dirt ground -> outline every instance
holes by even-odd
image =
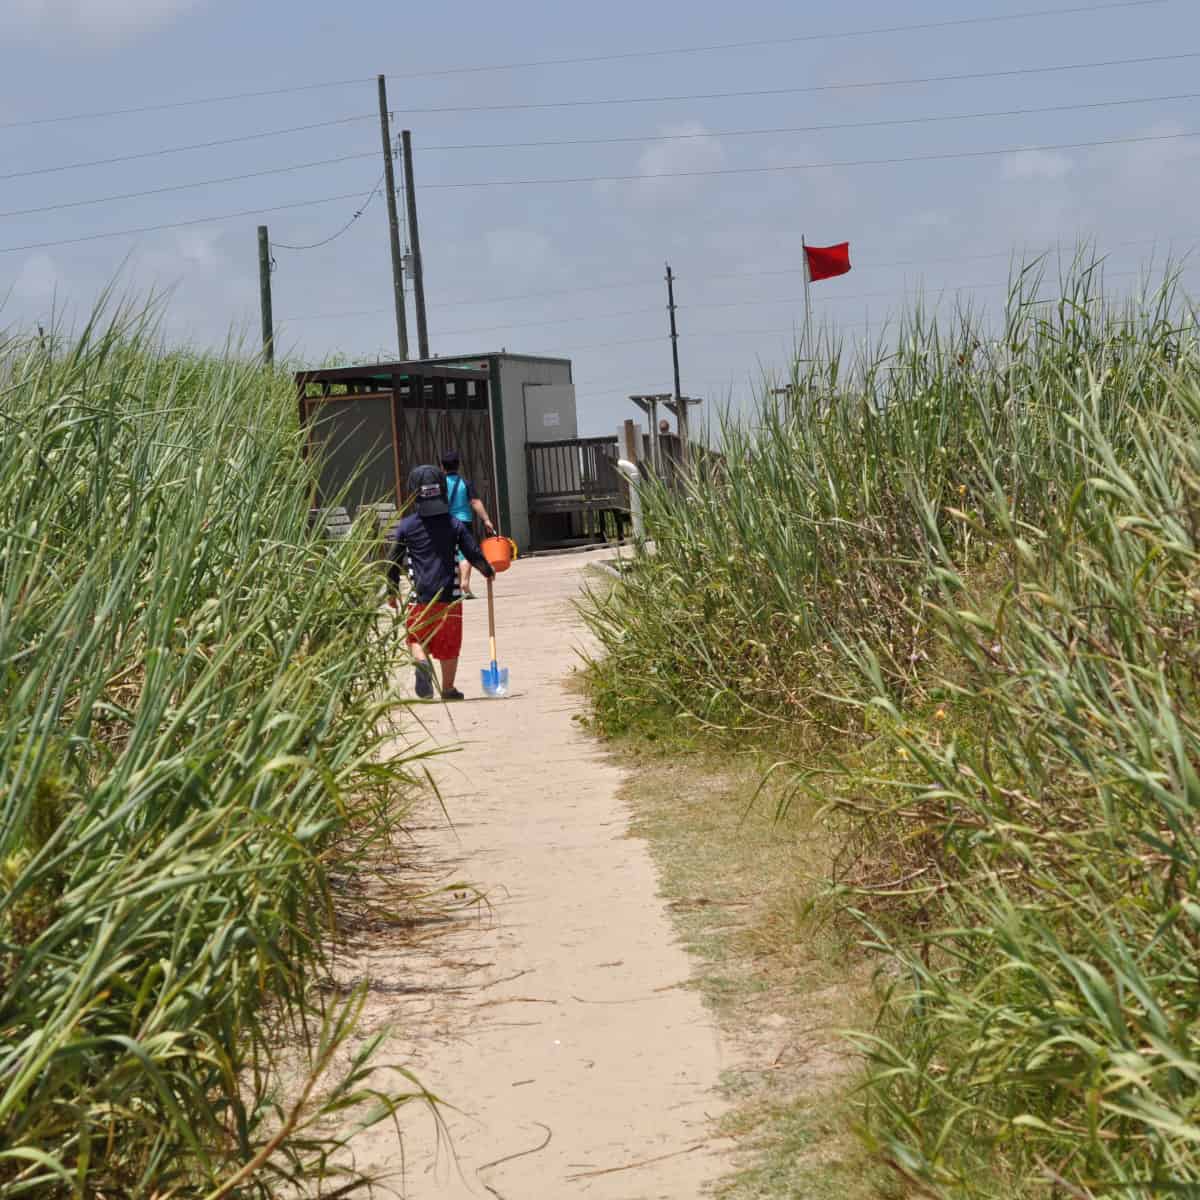
[[[394,1190],[411,1200],[490,1196],[510,1200],[580,1195],[599,1200],[693,1200],[727,1170],[732,1141],[717,1128],[726,1108],[716,1089],[726,1064],[714,1018],[688,983],[695,965],[677,940],[646,844],[628,835],[630,813],[620,794],[628,776],[577,721],[585,702],[566,687],[585,633],[571,604],[598,552],[520,561],[497,584],[500,663],[511,670],[512,694],[504,700],[482,700],[479,673],[487,657],[485,602],[468,603],[460,684],[471,700],[453,706],[423,705],[417,709],[434,743],[460,748],[432,761],[430,768],[452,824],[432,799],[413,834],[430,887],[459,884],[460,897],[483,896],[415,937],[358,936],[341,961],[341,975],[371,983],[363,1035],[386,1024],[394,1029],[384,1057],[408,1067],[443,1101],[444,1130],[418,1105],[403,1110],[399,1130],[381,1124],[355,1141],[357,1165],[386,1173]]]

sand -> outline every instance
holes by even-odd
[[[500,663],[511,668],[512,694],[504,700],[482,700],[479,672],[487,657],[485,599],[466,603],[467,632],[459,680],[468,702],[419,706],[433,742],[462,748],[430,765],[453,825],[431,800],[414,829],[421,859],[438,879],[477,887],[487,899],[413,941],[380,936],[357,947],[352,970],[372,980],[366,1027],[393,1026],[385,1058],[408,1065],[444,1103],[444,1131],[417,1105],[403,1110],[399,1127],[377,1125],[356,1142],[357,1165],[388,1173],[390,1185],[409,1200],[501,1197],[506,1200],[583,1195],[601,1200],[692,1200],[721,1174],[730,1145],[714,1128],[723,1106],[715,1091],[723,1065],[716,1024],[688,983],[694,965],[674,936],[647,847],[627,834],[629,814],[620,796],[626,770],[578,723],[586,702],[566,685],[588,636],[571,604],[584,584],[585,568],[612,553],[593,552],[520,561],[497,581]]]

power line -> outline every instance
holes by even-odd
[[[940,265],[1001,259],[1013,260],[1016,256],[1013,249],[1005,251],[990,252],[974,255],[942,257],[924,257],[917,259],[896,260],[871,263],[873,268],[917,267],[927,265]],[[1113,249],[1124,249],[1157,244],[1164,239],[1159,237],[1118,242],[1113,244]],[[805,267],[771,269],[754,273],[762,275],[781,275],[802,273]],[[717,276],[704,276],[705,279],[728,279],[752,277],[742,273],[733,273]],[[1055,246],[1029,252],[1028,257],[1037,258],[1053,253]]]
[[[689,331],[688,338],[710,340],[730,337],[791,336],[799,339],[803,334],[802,322],[788,329],[708,330]],[[670,335],[665,333],[654,337],[622,340],[579,347],[553,348],[542,351],[546,355],[589,352],[638,344],[669,343]],[[837,328],[842,329],[870,328],[888,323],[880,320],[864,320],[852,322],[839,322]]]
[[[1017,13],[952,19],[820,34],[811,34],[667,49],[643,50],[489,65],[443,68],[394,76],[398,80],[429,78],[566,65],[574,65],[694,54],[850,39],[898,33],[927,32],[958,27],[1005,23],[1038,18],[1097,13],[1108,10],[1159,6],[1167,0],[1116,0],[1116,2],[1027,11]]]
[[[668,332],[651,337],[625,339],[589,345],[546,349],[540,352],[546,355],[566,355],[643,344],[669,344],[670,338]],[[802,324],[798,323],[789,329],[705,330],[690,331],[687,337],[708,340],[728,337],[789,336],[800,338],[803,332]],[[887,319],[849,322],[837,322],[837,329],[871,328],[888,324]]]
[[[665,309],[660,305],[653,308],[606,313],[567,318],[558,318],[542,321],[460,329],[439,330],[439,336],[447,337],[538,328],[564,324],[613,319],[662,313]],[[679,305],[680,310],[747,307],[791,304],[799,302],[788,297],[775,300],[740,301],[716,304],[701,304]],[[1000,287],[1004,284],[980,284],[976,285],[964,285],[956,290],[968,290],[975,288]],[[668,333],[647,339],[634,339],[638,342],[669,340]],[[874,296],[895,295],[894,291],[873,293]],[[847,300],[864,298],[860,296],[839,298]],[[635,344],[631,342],[614,344]]]
[[[1200,93],[1192,92],[1157,96],[1087,102],[1073,104],[958,114],[950,114],[749,130],[733,130],[686,134],[646,135],[504,143],[482,143],[425,147],[425,151],[479,150],[630,143],[757,136],[873,128],[1031,115],[1200,99]],[[350,155],[163,187],[0,213],[0,219],[32,215],[59,210],[157,195],[197,187],[210,186],[303,169],[332,165],[374,155],[374,150]],[[336,120],[196,144],[89,162],[0,175],[0,180],[120,162],[198,148],[205,148],[365,119],[350,117]],[[469,185],[452,183],[427,185],[434,187],[491,186],[495,184]],[[619,176],[623,180],[657,176]]]
[[[641,50],[550,60],[446,68],[391,76],[399,80],[491,71],[503,71],[638,58],[696,54],[774,45],[808,43],[910,32],[924,32],[942,28],[1011,22],[1068,15],[1150,7],[1163,4],[1168,0],[1113,0],[1105,3],[1027,11],[1019,13],[880,27],[849,31],[764,38],[759,40],[652,50]],[[344,87],[371,82],[373,77],[365,76],[166,102],[96,111],[40,117],[0,123],[0,130],[132,115]]]
[[[1144,97],[1126,98],[1036,107],[949,114],[937,114],[867,121],[823,123],[812,125],[740,130],[716,130],[697,133],[624,135],[592,138],[571,138],[509,142],[469,143],[421,146],[422,153],[490,150],[681,141],[711,138],[731,138],[840,131],[1035,115],[1116,107],[1125,107],[1200,99],[1200,92],[1187,92]],[[368,113],[253,133],[78,162],[53,165],[0,174],[0,182],[18,179],[159,157],[378,119],[378,113]]]
[[[349,230],[352,226],[363,214],[379,191],[384,181],[385,176],[382,172],[374,187],[348,221],[333,234],[317,242],[306,244],[289,244],[271,241],[271,247],[291,251],[302,251],[319,248],[329,244],[336,240]]]
[[[73,163],[54,165],[0,174],[0,181],[116,164],[198,150],[218,147],[278,136],[370,120],[378,120],[378,115],[374,113],[344,117],[278,129],[175,146]]]
[[[555,318],[542,321],[460,329],[451,329],[440,331],[440,336],[454,336],[531,328],[539,328],[555,325],[621,318],[631,316],[644,316],[664,312],[663,305],[635,310],[626,310],[614,313],[594,314],[563,318]]]
[[[468,328],[453,328],[439,331],[440,336],[456,336],[537,328],[574,323],[616,319],[662,313],[665,307],[661,304],[655,307],[550,319],[539,321]],[[797,305],[805,303],[803,296],[714,302],[678,304],[679,311],[690,311]],[[849,303],[882,298],[897,298],[898,288],[846,295],[833,293],[819,299],[824,303],[834,302]],[[932,290],[938,293],[946,294],[1011,287],[1011,280],[998,280],[982,283],[949,285]],[[1116,272],[1104,272],[1104,279],[1132,278],[1144,273],[1139,270],[1127,270]]]
[[[71,238],[44,241],[0,248],[0,254],[4,254],[69,245],[120,237],[135,236],[143,234],[272,213],[346,200],[356,199],[362,193],[354,192],[238,211],[219,215],[208,216],[167,223],[79,236]]]
[[[646,386],[644,379],[636,385],[629,384],[623,388],[602,392],[576,392],[575,398],[577,403],[581,405],[609,399],[627,399],[632,394],[648,394],[671,395],[672,384],[668,383],[663,386],[654,387]],[[689,383],[691,388],[711,394],[721,389],[730,389],[733,385],[733,380],[723,377],[714,382],[696,378],[689,370]],[[649,374],[645,372],[638,372],[639,375]]]
[[[727,337],[736,337],[789,335],[799,337],[802,333],[802,328],[799,324],[789,329],[721,330],[699,330],[689,332],[688,337],[708,340]],[[621,340],[584,346],[577,346],[542,351],[547,355],[571,353],[579,353],[639,344],[669,343],[671,337],[666,332],[656,336]],[[851,328],[870,327],[880,323],[876,321],[860,321],[862,322],[839,323],[839,328]]]
[[[630,345],[655,343],[660,344],[669,344],[669,334],[664,334],[648,337],[626,339],[588,346],[580,346],[567,348],[573,353],[578,353],[601,349],[606,349]],[[545,354],[565,353],[565,351],[549,350]],[[693,336],[703,336],[697,334]]]
[[[544,290],[521,294],[487,298],[467,297],[429,303],[430,308],[473,306],[514,302],[530,299],[538,299],[599,291],[620,290],[640,286],[658,286],[658,281],[641,278],[631,278],[625,281],[591,286]],[[366,310],[357,310],[334,313],[322,313],[280,318],[292,323],[375,315],[381,312],[390,312],[391,308],[373,308]]]
[[[778,305],[803,305],[804,296],[752,300],[694,303],[679,306],[681,310],[721,309]],[[816,298],[822,303],[837,302],[849,303],[882,298],[895,298],[901,289],[894,288],[883,290],[845,295],[833,293]],[[930,289],[934,292],[947,295],[962,292],[1012,287],[1012,280],[997,280],[983,283],[947,285]],[[1145,273],[1140,270],[1124,270],[1120,271],[1102,271],[1105,279],[1119,279],[1136,277]]]
[[[1172,141],[1200,136],[1200,132],[1187,131],[1179,133],[1093,140],[1080,142],[994,148],[985,150],[950,152],[912,156],[733,168],[717,168],[633,174],[432,183],[424,185],[429,190],[445,190],[502,187],[537,186],[611,182],[631,182],[669,178],[683,178],[762,174],[820,169],[899,165],[1031,153]]]
[[[728,337],[786,336],[799,337],[803,332],[798,322],[789,329],[703,330],[689,331],[688,337],[706,341]],[[661,344],[669,342],[669,334],[663,333],[656,336],[618,340],[584,346],[574,346],[544,350],[546,354],[572,354],[637,345]],[[838,321],[835,327],[840,330],[882,328],[894,323],[893,317],[849,322]],[[1109,273],[1108,278],[1122,278],[1142,275],[1140,271]],[[1005,284],[981,284],[977,285],[966,285],[953,291],[970,290],[974,288],[1001,287]],[[1043,304],[1054,303],[1060,298],[1052,296],[1027,302],[1033,304]]]
[[[469,328],[454,328],[439,331],[439,335],[447,337],[547,327],[571,323],[606,320],[663,313],[664,308],[661,304],[656,307],[521,323]],[[797,304],[803,303],[803,298],[784,297],[775,299],[743,300],[726,302],[681,304],[677,306],[680,311],[693,311],[707,309],[722,309]],[[845,296],[827,296],[826,301],[848,302],[896,295],[896,289]],[[1004,281],[969,285],[959,285],[944,290],[963,291],[1005,287]],[[650,340],[661,340],[670,336],[665,334]],[[1121,274],[1136,274],[1136,271]]]
[[[788,329],[706,330],[687,331],[687,337],[706,341],[726,337],[788,336],[800,338],[804,332],[799,322]],[[669,334],[664,333],[654,337],[622,340],[585,346],[545,350],[546,354],[580,353],[637,344],[668,343],[670,339]],[[882,328],[896,324],[894,317],[888,317],[849,322],[836,322],[836,329],[841,330],[867,328]],[[1027,302],[1031,304],[1052,304],[1060,301],[1060,296],[1050,296]],[[1141,271],[1113,273],[1112,278],[1139,275]]]
[[[292,94],[372,82],[374,77],[355,78],[317,82],[280,88],[241,92],[179,101],[165,102],[122,108],[60,115],[0,123],[0,130],[31,127],[142,114],[151,112],[176,110],[191,107]]]
[[[292,324],[315,321],[323,321],[347,319],[377,315],[386,312],[393,312],[392,308],[374,308],[365,310],[345,310],[335,313],[308,314],[303,316],[285,317],[278,318],[278,325]]]
[[[779,88],[635,97],[608,97],[589,99],[495,104],[435,106],[397,109],[409,115],[455,113],[541,110],[621,105],[653,104],[674,102],[788,95],[886,88],[1058,73],[1123,66],[1154,64],[1200,58],[1200,51],[1049,66],[1010,68],[1001,70],[867,81],[840,82]]]
[[[499,143],[477,143],[423,146],[422,152],[476,151],[498,149],[549,148],[571,146],[620,144],[732,138],[865,129],[1047,114],[1200,99],[1200,93],[1190,92],[1148,97],[1130,98],[1024,108],[850,122],[825,123],[812,125],[742,130],[715,130],[693,133],[636,135],[592,138],[572,138]]]
[[[0,212],[0,219],[20,217],[164,194],[201,187],[208,187],[305,169],[334,165],[376,156],[377,150],[340,156],[330,159],[313,161],[272,168],[230,176],[165,186],[126,193],[65,202],[33,208]]]
[[[463,297],[437,302],[429,307],[461,307],[512,303],[603,291],[624,290],[642,287],[657,289],[660,285],[658,278],[632,277],[622,281],[579,287],[552,289],[490,297]],[[1016,252],[1011,250],[969,255],[924,257],[917,259],[871,261],[871,269],[915,267],[1013,259]],[[707,282],[751,279],[800,274],[805,270],[802,266],[761,270],[704,274],[693,276],[685,274],[682,278]],[[294,323],[322,320],[333,320],[376,315],[392,311],[387,307],[287,317],[281,320]],[[1113,249],[1125,249],[1158,244],[1163,238],[1146,238],[1113,243]],[[1031,257],[1038,257],[1051,252],[1052,247],[1031,251]]]
[[[427,184],[425,188],[441,190],[514,186],[537,186],[584,183],[637,181],[650,179],[762,174],[819,169],[911,164],[927,162],[961,160],[1005,155],[1172,141],[1200,136],[1196,131],[1180,133],[989,149],[892,158],[851,160],[738,168],[724,168],[625,175],[503,180]],[[71,244],[205,223],[356,197],[356,192],[323,199],[247,210],[239,213],[192,219],[185,221],[0,248],[0,254]],[[119,196],[70,203],[5,215],[21,215],[173,191],[206,184],[192,183]],[[366,152],[320,163],[303,164],[206,182],[217,183],[344,161],[367,156]]]
[[[594,399],[611,396],[627,397],[631,390],[628,384],[623,387],[616,387],[616,376],[601,380],[575,380],[577,400]],[[689,371],[689,379],[702,384],[723,386],[729,384],[734,376],[745,376],[745,371],[734,368],[724,372],[699,371],[694,374]],[[648,387],[641,389],[648,393],[670,393],[670,385],[656,388]],[[604,388],[609,390],[580,392],[581,389]],[[665,373],[660,371],[660,379],[670,375],[669,365]],[[639,370],[638,374],[647,374],[656,368],[650,367],[643,371]],[[772,371],[759,371],[758,376],[774,374]],[[625,381],[628,377],[627,371],[621,378]]]

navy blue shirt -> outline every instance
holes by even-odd
[[[435,601],[449,602],[461,598],[456,560],[456,550],[461,549],[465,557],[487,577],[494,576],[494,570],[484,557],[472,532],[466,525],[448,514],[428,517],[412,513],[402,519],[389,534],[389,582],[393,590],[398,589],[400,574],[406,559],[415,602],[423,604]]]

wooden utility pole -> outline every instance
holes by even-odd
[[[673,397],[675,406],[680,443],[681,458],[684,464],[689,463],[688,429],[688,406],[681,402],[681,394],[676,311],[673,287],[674,278],[671,266],[666,263],[666,276],[673,364]]]
[[[407,361],[409,354],[403,279],[403,268],[399,232],[399,223],[397,210],[394,171],[394,156],[390,133],[385,74],[378,75],[378,93],[388,219],[396,323],[400,358]]]
[[[268,227],[261,224],[258,228],[258,247],[262,338],[264,361],[268,364],[274,363],[273,319],[271,289],[271,259]]]
[[[427,359],[429,355],[422,258],[421,256],[410,131],[405,129],[402,133],[402,152],[411,254],[414,296],[416,312],[419,353],[420,359]]]

